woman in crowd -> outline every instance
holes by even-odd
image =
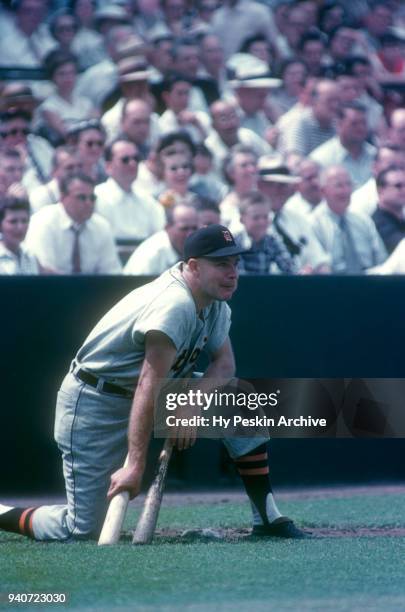
[[[176,204],[193,204],[196,199],[196,194],[188,189],[191,177],[193,173],[193,165],[191,156],[187,153],[179,153],[175,153],[161,156],[162,170],[162,174],[165,185],[165,189],[159,197],[159,202],[166,207],[170,207]]]
[[[55,93],[50,96],[39,106],[38,113],[49,138],[54,145],[58,144],[65,139],[71,126],[79,121],[91,118],[96,113],[88,99],[79,96],[74,92],[77,74],[77,58],[72,54],[56,48],[48,54],[44,61],[45,72],[55,87]]]
[[[0,245],[0,275],[38,275],[40,272],[39,264],[35,257],[27,252],[22,245],[26,235],[29,223],[30,211],[30,206],[27,198],[20,198],[8,196],[3,199],[0,205],[0,232],[1,236]]]
[[[226,180],[230,187],[230,191],[220,204],[221,218],[224,225],[228,226],[232,225],[233,232],[240,227],[239,219],[240,217],[240,212],[239,208],[241,199],[245,194],[254,190],[257,188],[257,157],[254,151],[249,147],[242,145],[235,145],[230,151],[224,161],[223,168],[223,173]]]
[[[106,133],[100,121],[96,119],[81,122],[69,129],[68,141],[76,147],[82,166],[82,170],[86,175],[91,177],[97,184],[107,180],[107,175],[105,170],[103,157],[106,139]]]

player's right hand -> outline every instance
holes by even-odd
[[[107,495],[108,500],[111,500],[114,496],[123,491],[128,491],[131,499],[132,499],[138,495],[141,489],[141,485],[143,472],[142,473],[137,469],[132,466],[124,467],[119,469],[111,475],[111,483]]]
[[[186,425],[178,425],[175,429],[171,428],[171,434],[170,438],[174,446],[181,451],[192,447],[195,443],[198,431],[198,427]],[[188,419],[193,416],[200,416],[200,409],[196,406],[189,406],[183,407],[177,406],[175,413],[176,418],[186,418]]]

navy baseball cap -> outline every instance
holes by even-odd
[[[207,257],[208,258],[217,258],[237,255],[242,253],[246,250],[240,245],[236,243],[234,238],[229,229],[223,225],[213,224],[206,227],[199,229],[188,236],[185,242],[184,251],[184,262],[191,258]]]

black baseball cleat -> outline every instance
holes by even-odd
[[[282,517],[276,518],[273,522],[266,525],[257,525],[253,527],[251,535],[257,537],[273,537],[295,539],[303,539],[309,537],[309,534],[308,534],[296,527],[293,521],[287,517]]]

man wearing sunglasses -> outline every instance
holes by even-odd
[[[0,145],[1,149],[15,149],[19,151],[23,159],[24,165],[24,174],[22,182],[28,193],[34,188],[47,182],[51,171],[53,149],[47,141],[39,136],[31,133],[31,123],[32,117],[30,113],[22,110],[9,110],[4,112],[0,113]]]
[[[66,176],[60,183],[61,198],[59,203],[46,206],[32,216],[29,230],[26,240],[27,247],[37,258],[43,267],[54,273],[67,275],[76,274],[120,274],[121,268],[112,233],[108,223],[100,216],[94,212],[95,201],[94,186],[93,180],[85,175],[78,173]]]
[[[136,180],[138,172],[139,154],[137,146],[126,137],[118,137],[107,146],[105,151],[106,171],[109,176],[108,180],[96,186],[97,204],[97,211],[109,221],[123,262],[127,260],[129,255],[139,243],[165,227],[164,208],[148,195],[138,190],[136,186]]]
[[[377,208],[372,217],[378,232],[384,243],[388,253],[392,253],[405,236],[405,171],[402,166],[392,165],[378,174],[376,178],[376,182],[378,197],[378,203]]]

